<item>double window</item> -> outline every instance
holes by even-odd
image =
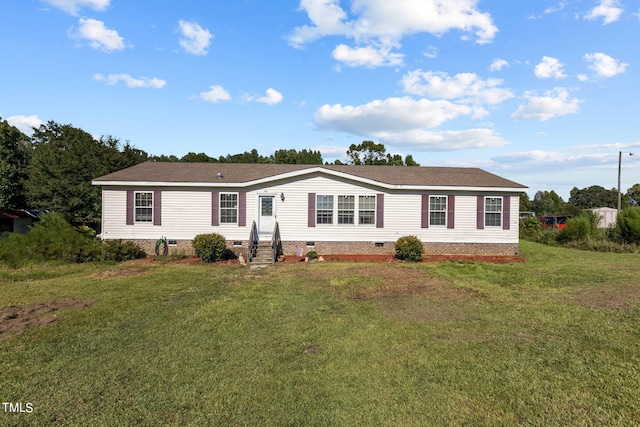
[[[135,222],[153,222],[153,192],[135,192],[135,203],[134,207],[135,213]]]
[[[429,226],[446,226],[447,214],[447,196],[430,196],[429,203]]]
[[[502,197],[485,197],[485,226],[492,227],[498,227],[502,226],[502,213],[503,209],[502,202],[503,201]]]
[[[238,223],[238,193],[220,193],[220,223]]]
[[[316,224],[323,224],[355,225],[357,220],[357,224],[375,224],[376,200],[374,195],[366,196],[344,195],[332,196],[334,195],[316,195]]]

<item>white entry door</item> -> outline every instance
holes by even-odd
[[[259,195],[258,217],[258,231],[261,236],[271,236],[275,225],[275,209],[276,197],[273,195]]]

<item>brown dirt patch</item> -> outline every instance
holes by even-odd
[[[567,297],[567,302],[584,306],[596,309],[605,309],[620,310],[632,308],[640,304],[640,286],[628,285],[616,286],[610,285],[606,285],[601,287],[585,289],[574,293]]]
[[[90,306],[96,301],[94,300],[81,301],[74,298],[65,298],[59,300],[43,304],[37,304],[29,307],[11,306],[4,307],[0,309],[0,336],[11,333],[16,334],[20,334],[27,328],[48,325],[58,320],[57,312],[64,309],[77,308],[81,309]]]
[[[122,277],[127,277],[145,274],[149,272],[146,268],[138,267],[133,267],[131,268],[121,268],[110,270],[108,270],[94,274],[92,277],[103,279],[115,278]]]

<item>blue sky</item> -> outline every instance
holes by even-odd
[[[464,166],[479,167],[529,186],[531,198],[539,190],[554,190],[568,200],[570,188],[600,185],[609,188],[617,186],[618,151],[637,153],[623,158],[622,190],[640,181],[640,105],[637,98],[640,85],[640,3],[628,0],[552,0],[546,1],[448,0],[439,8],[436,0],[236,0],[230,1],[4,0],[0,44],[3,53],[0,86],[0,116],[24,131],[50,120],[79,127],[96,136],[112,135],[152,154],[183,155],[191,151],[216,156],[256,149],[265,156],[280,148],[320,150],[325,160],[345,159],[347,146],[367,139],[384,143],[390,153],[410,154],[423,166]]]

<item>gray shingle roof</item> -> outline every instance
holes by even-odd
[[[430,167],[377,166],[314,165],[264,164],[220,163],[154,162],[145,162],[95,179],[94,183],[99,185],[103,182],[134,182],[183,183],[187,184],[202,183],[223,183],[227,185],[234,183],[242,184],[290,173],[319,168],[391,185],[424,186],[493,187],[523,189],[527,187],[478,168]]]

